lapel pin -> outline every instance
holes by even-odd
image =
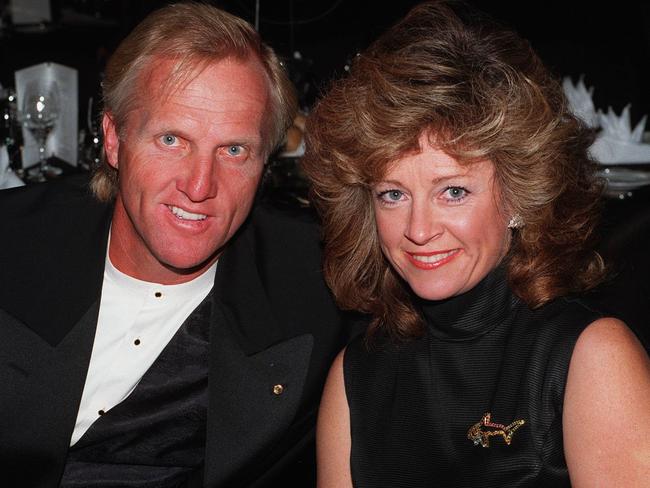
[[[506,444],[510,445],[514,432],[523,425],[526,424],[524,420],[517,420],[506,426],[502,424],[491,422],[491,413],[485,413],[481,421],[475,424],[468,430],[467,437],[474,442],[474,445],[480,445],[483,447],[489,447],[489,439],[493,436],[502,436]]]

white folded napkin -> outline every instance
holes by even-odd
[[[594,90],[594,87],[587,88],[584,82],[584,78],[581,76],[577,84],[574,84],[570,77],[565,77],[562,84],[564,92],[568,100],[570,109],[574,115],[581,119],[590,127],[595,128],[599,128],[599,118],[592,99]]]
[[[650,164],[650,144],[624,141],[611,138],[605,135],[597,137],[589,150],[592,158],[602,165],[631,164]]]
[[[8,152],[6,146],[0,146],[0,189],[4,189],[16,187],[25,185],[25,183],[13,172],[9,166],[9,159]]]
[[[650,164],[650,144],[642,142],[647,116],[643,117],[633,129],[630,118],[630,105],[628,104],[623,110],[619,117],[610,106],[606,114],[599,110],[598,115],[601,129],[590,149],[591,156],[600,163],[605,165],[622,164]]]
[[[647,117],[645,116],[632,128],[630,113],[630,103],[623,110],[619,116],[609,106],[607,113],[595,108],[592,98],[594,90],[593,86],[587,89],[582,76],[576,85],[569,77],[564,77],[563,82],[563,89],[568,100],[571,111],[591,128],[599,129],[596,138],[589,151],[594,160],[604,165],[629,164],[650,164],[650,144],[643,142],[643,138]]]

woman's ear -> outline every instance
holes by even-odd
[[[115,169],[118,169],[119,138],[112,113],[105,112],[102,121],[102,126],[104,137],[104,147],[107,163]]]

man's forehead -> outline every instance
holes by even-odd
[[[222,97],[227,98],[233,110],[232,101],[237,100],[258,101],[266,106],[270,96],[270,88],[268,79],[260,62],[253,59],[224,58],[217,60],[196,60],[191,63],[179,64],[179,60],[167,58],[154,58],[140,76],[131,109],[140,109],[153,103],[157,105],[171,103],[180,98],[179,95],[196,97],[198,104],[204,97],[206,105],[201,108],[210,110],[209,101]]]
[[[245,58],[236,58],[231,56],[217,59],[199,58],[186,58],[159,56],[152,56],[146,64],[138,79],[139,88],[155,88],[148,94],[159,95],[170,94],[186,88],[203,73],[211,68],[217,67],[227,70],[237,67],[244,67],[251,76],[257,75],[266,83],[266,77],[261,62],[251,55]]]
[[[139,131],[156,126],[167,126],[190,131],[196,129],[196,125],[217,125],[227,123],[233,128],[240,126],[244,127],[249,131],[256,120],[262,129],[268,109],[270,88],[260,62],[230,58],[195,63],[187,65],[180,70],[177,60],[169,58],[158,58],[149,63],[150,67],[141,75],[139,85],[125,118],[124,123]]]

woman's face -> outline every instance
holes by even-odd
[[[429,144],[424,134],[420,139],[421,152],[407,156],[395,162],[381,181],[373,186],[375,211],[380,243],[384,254],[394,268],[420,298],[431,300],[440,300],[461,294],[472,288],[496,267],[507,251],[510,238],[506,216],[500,205],[500,193],[495,182],[493,162],[488,161],[462,166],[453,158]]]

